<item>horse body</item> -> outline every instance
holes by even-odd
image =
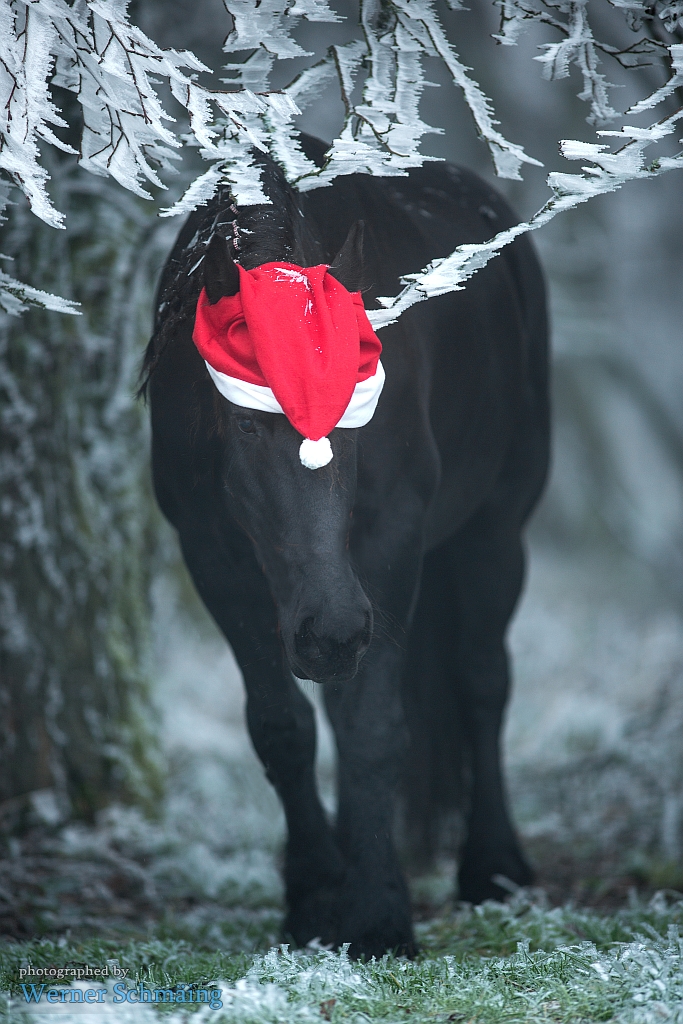
[[[381,332],[386,383],[374,416],[361,430],[335,429],[330,436],[335,459],[313,472],[298,462],[299,435],[283,416],[237,408],[218,394],[192,341],[193,316],[203,272],[194,268],[205,251],[204,278],[210,296],[230,293],[230,269],[205,248],[216,232],[238,242],[233,252],[247,270],[270,260],[339,264],[339,278],[352,290],[362,272],[366,306],[399,288],[399,275],[415,271],[463,242],[480,241],[511,222],[511,212],[497,194],[469,172],[435,163],[396,180],[352,175],[322,189],[296,197],[270,162],[264,178],[274,205],[237,211],[225,193],[190,218],[163,273],[156,332],[147,354],[153,429],[153,474],[159,505],[175,527],[197,590],[234,649],[247,689],[247,723],[258,754],[285,807],[288,829],[285,871],[288,911],[284,930],[297,941],[350,942],[354,955],[414,950],[408,895],[392,840],[395,792],[402,778],[417,847],[428,857],[436,811],[458,762],[458,734],[471,752],[472,778],[467,837],[459,868],[460,896],[475,901],[504,894],[494,876],[525,884],[531,880],[506,810],[499,754],[499,732],[509,687],[504,635],[523,582],[521,530],[542,488],[547,462],[546,334],[543,280],[529,242],[521,238],[469,282],[465,290],[419,304]],[[312,712],[291,674],[321,682],[338,749],[338,814],[333,829],[321,808],[314,781],[315,728]],[[343,246],[350,226],[360,218],[366,224],[363,257]],[[309,155],[320,159],[322,144],[304,139]]]

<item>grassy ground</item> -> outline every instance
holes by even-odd
[[[203,1006],[198,1012],[215,1020],[284,1024],[324,1020],[336,1022],[455,1021],[470,1024],[606,1021],[652,1024],[659,1021],[683,1021],[683,900],[661,893],[647,904],[637,903],[610,915],[568,907],[551,909],[521,893],[505,905],[464,906],[418,927],[422,952],[414,962],[388,957],[366,964],[351,963],[345,954],[313,949],[293,952],[284,946],[269,948],[276,917],[267,913],[224,931],[222,949],[216,953],[216,940],[195,936],[193,941],[174,935],[171,921],[146,938],[127,941],[70,938],[8,943],[0,950],[0,987],[3,991],[2,1017],[17,1021],[28,1011],[20,986],[19,970],[24,966],[62,969],[80,964],[101,965],[117,961],[120,969],[129,969],[126,986],[220,988],[222,1009],[215,1011]],[[123,1011],[151,1018],[151,1008],[124,1005]],[[33,1018],[52,1015],[46,1004],[30,1007]],[[83,1013],[62,1006],[61,1019],[83,1019]],[[186,1011],[165,1004],[158,1011],[176,1016]]]

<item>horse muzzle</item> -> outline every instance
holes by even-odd
[[[360,661],[370,646],[373,630],[373,619],[372,610],[368,603],[360,615],[354,616],[357,621],[352,624],[348,622],[346,630],[340,630],[341,622],[333,629],[325,627],[324,616],[307,616],[301,620],[294,633],[293,649],[290,660],[292,671],[300,678],[307,678],[320,683],[335,681],[340,682],[350,680],[356,675]]]

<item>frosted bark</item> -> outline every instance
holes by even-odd
[[[24,202],[10,209],[4,243],[16,259],[18,274],[32,274],[46,286],[80,300],[82,316],[69,317],[33,308],[20,319],[0,313],[0,688],[0,803],[34,791],[51,790],[61,811],[90,817],[110,799],[135,800],[153,810],[160,791],[154,716],[147,692],[149,626],[148,587],[154,561],[156,525],[148,479],[145,411],[132,399],[141,349],[149,330],[149,304],[155,273],[174,232],[153,217],[153,209],[110,183],[49,160],[54,197],[69,210],[68,231],[56,232],[30,214]]]

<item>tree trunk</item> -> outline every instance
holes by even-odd
[[[133,396],[139,362],[148,333],[153,279],[178,225],[156,220],[154,206],[123,192],[117,184],[88,176],[63,160],[53,160],[51,190],[58,207],[67,213],[67,231],[57,231],[40,223],[21,202],[11,210],[2,248],[16,257],[12,270],[19,278],[82,302],[83,316],[73,317],[34,309],[19,317],[0,317],[0,828],[16,827],[31,806],[49,818],[69,814],[89,818],[112,799],[141,802],[151,809],[160,797],[159,757],[146,676],[149,629],[148,589],[154,550],[154,511],[149,484],[146,415]]]

